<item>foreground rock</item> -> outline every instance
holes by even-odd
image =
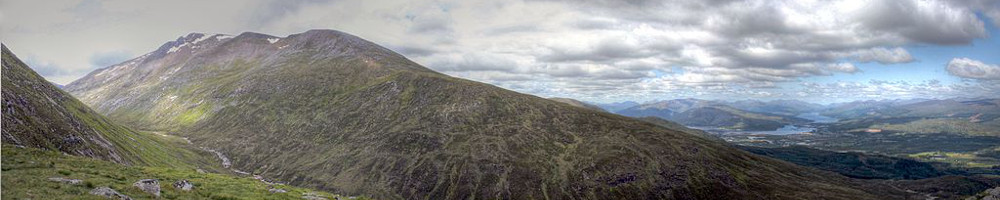
[[[100,187],[94,189],[90,191],[90,194],[95,195],[102,196],[114,199],[127,200],[131,200],[131,198],[116,191],[108,187]]]
[[[148,193],[152,194],[157,197],[161,196],[160,195],[160,188],[158,180],[154,179],[144,179],[138,181],[133,184],[133,186],[137,187],[141,190]]]
[[[328,198],[323,197],[318,194],[313,192],[308,192],[310,193],[304,193],[302,197],[303,199],[310,200],[328,200]]]
[[[188,181],[186,180],[180,180],[174,183],[173,182],[173,186],[178,189],[185,191],[189,191],[193,189],[194,187],[195,186]]]
[[[979,195],[966,198],[966,200],[1000,200],[1000,187],[995,187],[997,188],[988,189]]]
[[[76,185],[81,183],[84,181],[77,179],[71,179],[59,177],[50,177],[52,178],[48,178],[48,180],[56,182],[66,183],[67,184]]]

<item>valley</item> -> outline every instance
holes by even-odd
[[[380,0],[241,0],[231,1],[1,0],[0,21],[0,200],[76,199],[99,200],[167,199],[218,200],[296,199],[313,200],[450,200],[454,199],[573,200],[717,200],[1000,200],[1000,55],[1000,0],[834,0],[812,1],[764,0],[630,0],[626,1]]]
[[[797,152],[803,155],[822,155],[824,151],[888,157],[928,163],[937,169],[952,174],[971,174],[1000,175],[1000,138],[996,134],[996,117],[999,109],[996,99],[926,100],[901,100],[854,102],[838,104],[823,105],[792,101],[737,101],[733,102],[689,99],[677,99],[636,105],[632,108],[620,110],[622,115],[661,117],[665,116],[680,120],[679,123],[730,143],[752,149],[759,153],[768,152],[772,149],[782,152]],[[717,107],[721,106],[740,111],[703,116],[710,119],[725,118],[747,122],[748,118],[740,118],[729,113],[747,113],[756,112],[760,115],[793,116],[804,120],[782,122],[778,121],[770,122],[782,124],[780,128],[771,127],[767,129],[753,128],[739,128],[722,124],[707,126],[700,122],[674,117],[678,113],[702,107]],[[767,155],[784,155],[775,158],[787,159],[789,154],[771,154]]]
[[[4,129],[6,159],[16,163],[75,163],[106,168],[122,164],[128,174],[112,175],[53,164],[40,171],[12,165],[4,171],[27,185],[56,188],[48,194],[21,188],[10,190],[17,197],[84,195],[85,189],[104,190],[95,183],[136,198],[151,198],[124,184],[139,177],[155,177],[164,181],[194,180],[196,186],[223,191],[191,193],[165,190],[164,195],[174,198],[338,198],[342,196],[382,199],[547,198],[624,199],[666,198],[871,199],[929,197],[952,198],[972,195],[1000,184],[996,158],[999,141],[988,128],[973,133],[959,126],[931,128],[907,124],[963,118],[992,127],[997,115],[978,113],[996,106],[990,102],[964,101],[957,105],[976,106],[961,113],[917,112],[885,105],[894,114],[858,114],[857,108],[832,107],[798,101],[732,102],[680,98],[643,104],[619,103],[606,107],[566,98],[546,99],[437,73],[385,48],[352,35],[332,30],[312,30],[284,37],[248,32],[236,36],[192,33],[164,44],[153,52],[96,71],[59,89],[37,77],[5,48],[5,101],[5,107],[17,107],[16,115],[4,115],[5,124],[38,123],[30,129]],[[55,173],[93,181],[81,187],[35,181]],[[37,128],[45,125],[79,132],[62,136]],[[239,180],[230,185],[212,185],[224,177]],[[69,153],[65,156],[25,148],[38,148]],[[41,101],[58,95],[65,103]],[[101,129],[80,128],[78,120]],[[36,90],[9,90],[29,85]],[[69,120],[66,124],[36,119]],[[73,112],[77,118],[63,118],[65,112]],[[79,142],[77,137],[88,137],[90,142]],[[237,196],[228,191],[247,192]],[[958,184],[962,188],[941,188]]]

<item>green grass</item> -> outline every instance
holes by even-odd
[[[940,162],[948,163],[958,167],[973,168],[988,168],[996,166],[1000,166],[1000,159],[980,156],[973,152],[962,153],[956,152],[939,152],[925,152],[908,155],[908,157],[918,159],[923,161]]]
[[[31,148],[17,148],[4,143],[2,151],[2,199],[105,199],[88,193],[92,189],[106,186],[135,199],[150,199],[152,196],[137,189],[131,184],[141,179],[159,179],[162,199],[302,199],[303,194],[312,193],[331,199],[339,196],[323,192],[284,185],[275,185],[276,188],[285,189],[288,193],[270,193],[265,183],[249,177],[238,177],[224,174],[208,173],[200,173],[193,169],[162,167],[144,167],[126,166],[90,158],[64,155],[57,152]],[[193,191],[184,191],[173,188],[172,183],[185,178],[196,186]],[[49,181],[50,176],[84,180],[82,184],[74,185]]]
[[[949,133],[975,135],[990,136],[1000,136],[1000,120],[995,120],[983,122],[972,122],[966,118],[936,118],[934,119],[925,119],[899,124],[891,124],[873,125],[872,128],[881,128],[887,130],[892,130],[913,133]]]

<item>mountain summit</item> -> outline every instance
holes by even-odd
[[[663,198],[686,199],[875,199],[874,195],[848,183],[847,178],[747,153],[719,142],[618,115],[591,110],[437,73],[385,48],[352,35],[333,30],[314,30],[281,38],[252,32],[229,38],[193,34],[168,43],[153,53],[96,71],[66,86],[67,90],[112,119],[143,129],[168,130],[189,137],[197,145],[215,147],[230,157],[234,168],[301,186],[320,188],[340,193],[370,195],[382,199],[571,199],[644,199]]]

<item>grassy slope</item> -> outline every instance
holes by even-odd
[[[45,80],[22,62],[3,45],[3,126],[4,143],[62,151],[72,154],[99,158],[125,164],[153,166],[194,168],[198,167],[213,170],[220,168],[210,153],[197,151],[192,151],[193,147],[178,138],[165,137],[133,130],[113,123],[90,109],[82,103]],[[75,142],[66,138],[83,138]]]
[[[328,193],[277,184],[276,188],[285,189],[288,193],[270,193],[265,184],[258,180],[248,177],[237,177],[228,175],[211,173],[199,173],[189,168],[125,166],[91,158],[64,155],[58,152],[29,148],[18,148],[4,144],[2,151],[2,183],[3,199],[106,199],[87,193],[94,188],[107,186],[135,199],[150,199],[154,197],[132,186],[133,183],[141,179],[156,179],[160,180],[161,198],[166,199],[302,199],[302,194],[311,193],[331,199],[336,196]],[[171,183],[184,178],[196,186],[193,191],[183,191],[172,187]],[[51,177],[59,177],[84,180],[82,184],[74,185],[46,180]]]

